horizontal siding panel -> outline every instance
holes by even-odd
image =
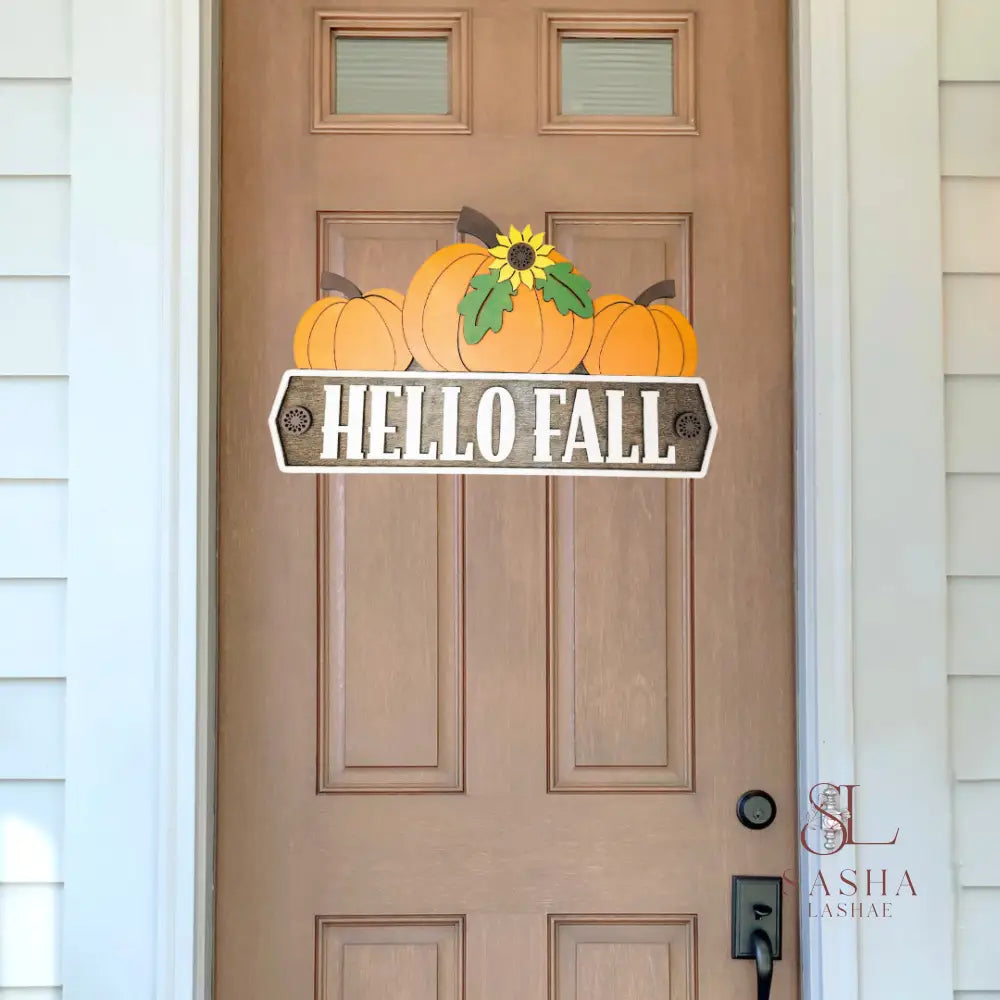
[[[67,177],[0,177],[0,275],[64,275],[68,273],[69,244],[69,207],[70,183]]]
[[[63,377],[48,378],[0,377],[0,479],[22,478],[31,479],[65,478],[67,470],[67,380]]]
[[[65,676],[65,658],[66,580],[18,580],[0,580],[0,677],[40,677],[59,678]]]
[[[52,987],[61,985],[61,887],[45,885],[0,885],[0,987]]]
[[[945,328],[946,369],[949,374],[1000,374],[1000,275],[945,275],[943,284]]]
[[[959,780],[1000,780],[1000,739],[997,734],[1000,720],[1000,677],[959,677],[949,679],[950,703],[950,725],[954,776]]]
[[[0,80],[0,119],[4,124],[0,132],[0,174],[66,174],[69,170],[69,109],[70,87],[68,81],[50,80]]]
[[[69,279],[65,277],[0,277],[0,323],[5,334],[0,340],[0,375],[63,375],[67,373],[67,342],[69,307]]]
[[[0,883],[53,883],[62,881],[62,854],[64,814],[64,786],[62,781],[0,781]]]
[[[1000,889],[967,889],[959,890],[956,929],[956,980],[955,985],[958,990],[1000,990],[1000,960],[996,946],[997,930],[1000,925]]]
[[[0,1000],[62,1000],[62,991],[60,987],[44,988],[12,988],[8,989],[0,987]]]
[[[1000,179],[966,178],[945,178],[942,182],[943,244],[944,271],[967,273],[1000,273],[1000,240],[996,237],[1000,229]]]
[[[1000,80],[1000,47],[996,44],[1000,35],[1000,4],[995,0],[939,0],[939,74],[941,80],[980,81]]]
[[[32,679],[28,680],[0,680],[0,779],[62,779],[64,775],[64,743],[65,681]]]
[[[960,473],[1000,473],[1000,376],[950,376],[946,379],[945,396],[946,411],[947,471]]]
[[[948,579],[949,636],[949,672],[953,675],[1000,675],[1000,644],[997,640],[997,631],[1000,620],[1000,577],[965,577]]]
[[[1000,781],[982,782],[958,782],[955,788],[955,806],[954,821],[955,843],[954,855],[958,868],[959,885],[970,887],[1000,887],[1000,853],[997,849],[997,828],[1000,823]]]
[[[971,475],[949,474],[947,478],[948,520],[948,572],[954,576],[1000,575],[1000,475]]]
[[[58,481],[0,481],[0,578],[60,578],[65,576],[67,507],[67,483]]]
[[[70,0],[0,0],[0,78],[70,77],[71,65],[70,30],[71,26]]]
[[[1000,83],[942,84],[940,92],[941,156],[942,175],[1000,177]]]

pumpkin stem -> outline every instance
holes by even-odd
[[[363,293],[359,287],[344,276],[336,273],[326,271],[321,274],[320,287],[321,291],[325,293],[336,291],[343,293],[348,299],[353,298],[363,297]]]
[[[657,299],[662,298],[674,298],[676,293],[674,280],[663,280],[655,283],[645,290],[634,300],[637,305],[647,306]]]
[[[457,230],[460,234],[472,236],[488,247],[494,246],[500,229],[494,222],[482,213],[468,206],[462,206],[456,225]]]

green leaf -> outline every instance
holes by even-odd
[[[593,303],[589,294],[591,282],[582,275],[573,271],[573,264],[568,261],[561,261],[545,269],[545,279],[541,286],[544,299],[553,303],[562,315],[572,312],[583,318],[590,318],[594,314]]]
[[[500,332],[503,320],[503,313],[513,309],[513,289],[509,280],[500,280],[496,269],[472,278],[470,290],[459,303],[458,312],[465,317],[464,334],[467,344],[478,344],[488,331]]]

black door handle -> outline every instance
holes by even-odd
[[[766,932],[760,929],[755,929],[750,937],[753,949],[756,969],[757,985],[757,1000],[769,1000],[773,973],[773,953],[770,939]]]
[[[732,958],[752,960],[755,966],[756,992],[757,1000],[770,1000],[774,961],[781,959],[782,878],[767,876],[734,876],[732,882]]]

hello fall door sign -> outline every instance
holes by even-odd
[[[437,250],[418,268],[405,294],[382,288],[364,293],[344,276],[324,273],[321,284],[327,295],[308,307],[293,335],[296,368],[284,374],[268,421],[280,470],[291,473],[370,472],[639,476],[699,478],[706,474],[717,429],[705,381],[695,377],[697,346],[694,330],[681,312],[657,301],[674,295],[674,282],[663,280],[631,300],[619,294],[590,299],[590,281],[529,226],[504,233],[481,213],[464,208],[457,229],[482,243],[459,243]]]

